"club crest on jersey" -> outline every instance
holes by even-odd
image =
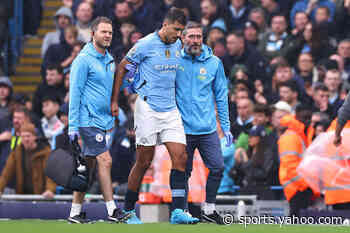
[[[178,51],[176,51],[175,54],[176,57],[180,57],[180,52]]]
[[[171,50],[166,49],[165,52],[165,54],[166,58],[170,58],[170,54],[171,56],[170,51]]]
[[[97,142],[102,142],[103,140],[103,135],[99,133],[100,134],[97,134],[95,138]]]
[[[201,69],[200,67],[200,74],[202,75],[206,75],[207,73],[206,69],[202,67]]]

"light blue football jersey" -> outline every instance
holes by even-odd
[[[141,98],[146,99],[146,101],[154,111],[161,112],[167,112],[176,108],[175,93],[175,83],[176,71],[179,65],[180,57],[181,43],[179,39],[174,44],[166,44],[162,42],[157,32],[154,32],[138,41],[132,49],[131,48],[126,56],[126,60],[138,64],[139,79],[135,85],[136,92],[138,93]]]

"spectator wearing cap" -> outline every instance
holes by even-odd
[[[284,127],[280,124],[280,120],[281,120],[283,116],[288,115],[292,113],[292,109],[290,105],[284,101],[278,101],[277,103],[273,105],[273,110],[271,120],[272,130],[273,128],[272,134],[277,140],[279,137],[283,132]]]
[[[44,37],[41,49],[41,57],[45,57],[44,56],[47,50],[50,46],[54,44],[58,44],[60,41],[60,37],[64,29],[68,26],[73,24],[73,14],[70,8],[64,7],[60,7],[56,12],[54,16],[54,20],[56,27],[56,31],[52,32],[48,32]]]
[[[40,194],[47,198],[53,198],[56,187],[55,183],[45,175],[44,170],[46,165],[46,161],[51,153],[50,147],[43,143],[37,140],[37,136],[35,128],[33,124],[26,122],[20,126],[20,136],[22,140],[22,144],[12,151],[0,176],[0,193],[2,193],[7,184],[8,184],[14,176],[16,180],[16,194]]]
[[[9,109],[9,104],[11,100],[13,91],[13,87],[12,83],[8,77],[4,76],[2,77],[0,77],[0,119],[2,119],[5,117],[9,117],[10,112]]]
[[[227,54],[223,58],[223,62],[226,75],[228,77],[232,67],[236,64],[242,64],[249,68],[251,76],[249,78],[252,82],[256,79],[266,80],[265,63],[264,59],[258,51],[254,48],[250,46],[245,42],[244,35],[242,32],[234,32],[230,33],[226,36],[226,40]]]
[[[52,144],[53,146],[52,140],[54,136],[56,136],[61,133],[65,127],[65,126],[60,120],[57,115],[58,111],[59,111],[60,101],[58,97],[53,95],[48,95],[43,98],[42,105],[42,110],[44,114],[44,116],[41,120],[41,125],[44,132],[44,135],[52,147]]]
[[[220,6],[219,2],[215,0],[203,0],[200,5],[201,9],[201,24],[204,28],[204,33],[206,33],[210,27],[218,27],[225,31],[227,31],[227,29]]]
[[[260,125],[255,125],[249,131],[249,145],[247,150],[241,150],[239,154],[235,153],[235,164],[233,176],[235,183],[241,186],[239,193],[245,195],[258,194],[258,199],[267,200],[274,199],[274,196],[269,186],[273,185],[277,175],[273,172],[275,167],[277,167],[277,159],[278,157],[277,150],[273,148],[270,138],[267,134],[264,126]],[[242,175],[240,177],[235,177],[234,173]]]
[[[247,21],[244,25],[244,37],[248,44],[256,48],[258,45],[258,27],[256,23],[252,21]]]

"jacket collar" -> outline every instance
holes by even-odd
[[[34,160],[41,157],[45,156],[46,154],[50,152],[50,150],[49,146],[48,146],[41,142],[38,142],[37,144],[37,148],[32,152],[30,152],[34,154],[33,155],[31,159]],[[23,144],[22,144],[17,148],[20,148],[22,153],[23,153],[24,149],[25,151]]]
[[[108,62],[112,60],[113,60],[113,58],[106,49],[105,55],[102,54],[97,51],[94,46],[92,42],[88,42],[90,43],[86,44],[81,52],[84,53],[85,53],[97,58],[98,59],[108,59]]]

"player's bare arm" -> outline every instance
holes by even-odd
[[[131,63],[126,59],[124,57],[120,63],[119,63],[117,71],[115,74],[114,84],[113,89],[111,104],[111,111],[113,116],[117,117],[118,115],[119,110],[118,101],[120,90],[123,80],[123,78],[127,72],[126,65]]]

